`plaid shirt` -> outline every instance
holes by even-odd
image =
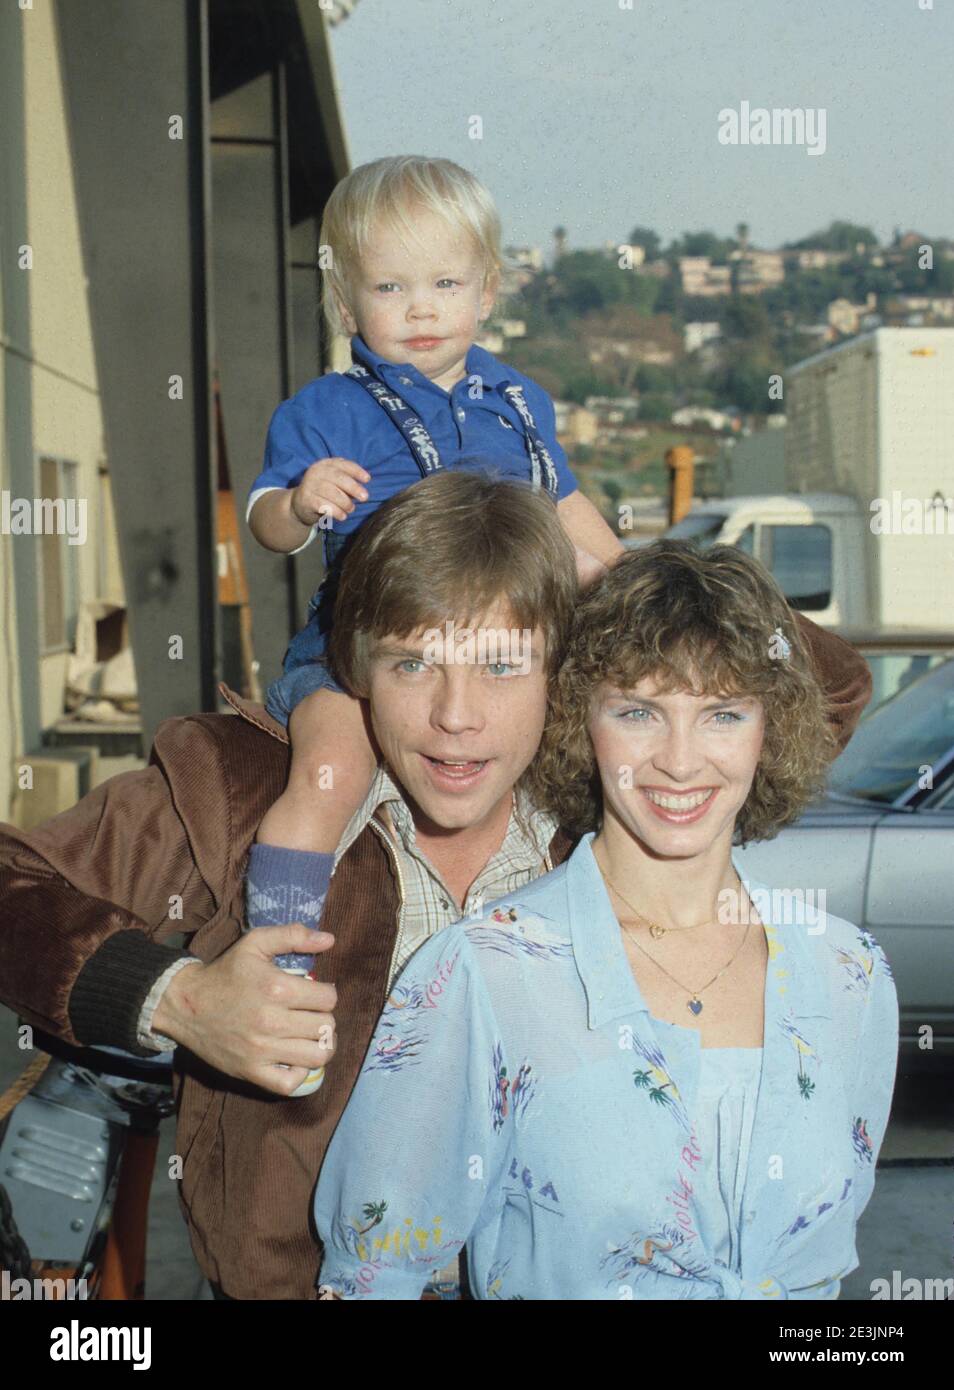
[[[535,808],[525,792],[514,789],[511,813],[504,839],[470,887],[460,910],[443,878],[417,846],[413,817],[400,791],[384,767],[380,765],[365,801],[348,824],[335,855],[335,866],[369,823],[390,845],[398,857],[399,876],[402,887],[399,927],[391,962],[389,984],[393,982],[413,953],[437,931],[465,917],[482,917],[485,905],[516,890],[551,869],[548,846],[557,828],[556,818]],[[389,834],[380,812],[386,807],[398,839]]]

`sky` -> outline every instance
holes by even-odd
[[[954,236],[954,0],[360,0],[350,17],[330,31],[344,120],[353,165],[396,152],[446,156],[469,168],[489,187],[502,214],[505,244],[538,245],[549,256],[554,226],[566,226],[570,248],[624,241],[635,225],[653,227],[665,242],[687,230],[708,229],[731,236],[740,221],[749,224],[751,243],[768,249],[802,237],[838,218],[872,227],[882,242],[899,226],[935,236]],[[811,155],[805,146],[719,143],[720,111],[740,109],[758,107],[825,111],[825,152]],[[470,139],[474,116],[482,122],[482,139]]]

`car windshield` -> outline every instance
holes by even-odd
[[[828,785],[832,792],[890,805],[907,789],[914,785],[954,747],[954,660],[949,660],[914,680],[873,712],[858,728],[846,749],[833,764]]]
[[[725,521],[725,516],[721,513],[692,514],[690,513],[667,530],[665,534],[667,538],[694,540],[703,547],[714,542]]]

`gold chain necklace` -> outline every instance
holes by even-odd
[[[687,1007],[697,1017],[704,1007],[699,995],[710,987],[728,970],[740,953],[746,942],[751,925],[751,916],[741,942],[727,963],[703,986],[695,992],[690,991],[688,987],[674,976],[650,953],[641,945],[626,925],[624,920],[620,919],[621,926],[635,946],[645,955],[673,982],[683,990],[689,992]],[[649,925],[651,935],[657,937],[666,933],[666,928],[656,927],[639,913],[612,882],[601,868],[604,877],[609,885],[617,895],[638,918]],[[681,928],[677,930],[692,930],[707,923],[703,922],[688,928]]]
[[[703,922],[684,928],[666,928],[651,921],[638,911],[621,892],[618,888],[609,878],[605,871],[601,870],[606,881],[620,899],[634,914],[637,919],[643,922],[648,926],[653,939],[659,939],[668,932],[694,930],[709,923],[712,918],[707,918]]]
[[[694,993],[691,993],[686,1005],[692,1013],[697,1017],[701,1012],[704,1006],[698,996],[718,980],[729,968],[734,962],[745,944],[751,925],[751,920],[747,925],[742,941],[730,959],[707,984]],[[636,939],[622,920],[620,924],[635,946],[644,954],[671,980],[678,985],[681,990],[688,991],[688,987],[671,974],[658,960],[645,950]]]

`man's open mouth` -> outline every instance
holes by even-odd
[[[450,772],[456,772],[463,773],[476,770],[485,765],[487,760],[439,759],[424,755],[428,762]]]
[[[421,755],[432,770],[435,780],[444,785],[451,784],[462,786],[469,784],[478,778],[487,764],[488,760],[442,759]]]

